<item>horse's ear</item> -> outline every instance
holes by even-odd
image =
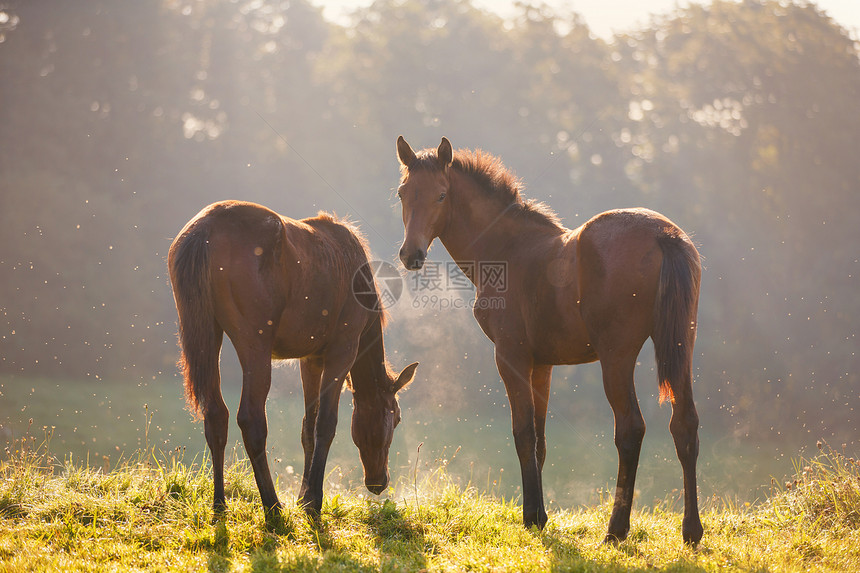
[[[416,155],[409,144],[405,140],[402,135],[398,137],[396,146],[397,148],[398,159],[403,166],[407,167],[416,159]]]
[[[419,363],[415,362],[403,369],[393,387],[394,392],[397,393],[408,385],[413,379]]]
[[[437,157],[441,168],[444,169],[451,165],[453,158],[453,152],[451,144],[446,137],[442,137],[441,142],[437,150]]]

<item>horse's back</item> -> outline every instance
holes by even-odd
[[[229,200],[211,204],[199,212],[186,226],[181,235],[194,233],[205,238],[214,263],[220,263],[215,270],[229,274],[236,270],[243,273],[278,272],[285,270],[279,267],[294,267],[291,274],[322,273],[336,271],[331,268],[321,269],[313,264],[320,260],[325,265],[343,266],[339,261],[346,260],[345,266],[354,267],[367,262],[365,242],[355,228],[331,215],[323,212],[314,217],[303,219],[291,219],[257,203]],[[245,268],[251,262],[253,269]]]
[[[351,280],[357,269],[368,260],[364,241],[351,226],[326,213],[300,220],[288,218],[258,204],[239,201],[222,201],[205,207],[186,226],[174,244],[191,241],[206,248],[211,279],[210,284],[216,321],[236,345],[267,343],[275,355],[284,358],[297,358],[313,353],[330,337],[344,308],[356,306],[350,292]],[[349,318],[358,322],[362,309],[347,309]]]
[[[626,209],[617,209],[603,212],[593,217],[579,228],[579,238],[607,244],[619,239],[651,234],[656,237],[661,235],[686,236],[680,228],[663,214],[646,208],[628,208]]]
[[[214,203],[201,210],[189,223],[186,228],[202,227],[206,229],[206,233],[211,237],[223,237],[241,244],[247,241],[257,241],[266,240],[271,243],[282,232],[284,220],[280,215],[264,206],[254,203],[233,200]]]

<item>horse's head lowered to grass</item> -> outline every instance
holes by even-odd
[[[395,429],[401,420],[401,412],[396,394],[413,380],[418,362],[405,367],[399,375],[394,375],[387,367],[383,380],[376,385],[377,391],[358,394],[353,394],[353,412],[351,429],[353,442],[358,449],[364,472],[365,486],[374,494],[381,494],[389,483],[388,458]]]

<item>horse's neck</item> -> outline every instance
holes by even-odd
[[[371,324],[361,335],[357,357],[350,372],[352,381],[353,391],[358,394],[363,394],[376,391],[377,385],[386,379],[387,369],[383,340],[381,315],[371,320]]]
[[[511,212],[514,207],[503,203],[490,196],[468,177],[453,171],[452,175],[450,196],[452,201],[450,208],[450,218],[442,234],[439,238],[453,259],[463,268],[463,263],[467,264],[482,261],[499,261],[507,259],[512,245],[518,243],[524,234],[543,232],[523,217],[517,217]]]

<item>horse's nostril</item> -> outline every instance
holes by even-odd
[[[425,260],[426,255],[422,251],[418,250],[414,255],[412,262],[412,269],[417,270],[422,268]]]
[[[421,249],[414,251],[410,254],[405,248],[400,248],[399,255],[400,259],[404,266],[408,270],[417,270],[422,268],[427,254]]]

